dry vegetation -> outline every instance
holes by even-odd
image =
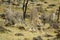
[[[60,40],[60,0],[27,0],[29,1],[25,0],[25,4],[24,2],[23,4],[24,0],[0,0],[0,40]]]

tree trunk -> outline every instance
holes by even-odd
[[[26,0],[24,0],[23,5],[23,18],[25,21],[26,12],[27,10],[28,0],[24,1]],[[26,2],[26,3],[25,4],[25,2]]]

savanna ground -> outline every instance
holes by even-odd
[[[47,19],[48,19],[50,14],[56,13],[60,5],[60,0],[30,0],[28,4],[28,8],[27,8],[27,14],[30,15],[30,16],[33,15],[33,17],[32,18],[28,16],[26,17],[25,21],[24,20],[21,20],[22,18],[19,17],[19,16],[22,16],[23,13],[23,10],[22,10],[22,3],[23,3],[23,0],[17,2],[16,1],[13,1],[14,4],[13,5],[12,4],[10,5],[7,3],[6,2],[1,2],[1,0],[0,0],[0,14],[8,13],[8,15],[5,15],[5,16],[4,15],[1,17],[1,15],[0,15],[0,40],[60,40],[60,22],[58,27],[58,23],[55,24],[55,26],[52,26],[50,25],[50,21],[47,22],[45,24],[44,23],[43,24],[41,19],[38,19],[38,17],[39,17],[44,14],[46,16],[48,17]],[[13,19],[12,21],[15,23],[9,24],[9,23],[7,23],[7,21],[5,21],[6,19]],[[54,22],[57,22],[56,19],[53,19]],[[17,14],[18,15],[18,17],[14,14],[19,13]],[[11,20],[8,20],[8,22],[11,22]],[[4,17],[8,17],[6,19]],[[14,18],[17,17],[15,20]],[[16,5],[19,4],[19,6]],[[51,24],[54,24],[51,22]],[[41,23],[40,25],[39,23]],[[21,14],[21,15],[18,14]],[[36,9],[38,9],[36,10]],[[13,24],[15,24],[13,25]],[[56,25],[57,24],[57,26]],[[52,5],[52,6],[51,5]],[[45,13],[45,14],[44,13]],[[11,16],[12,15],[12,16]],[[15,17],[14,16],[15,16]],[[19,17],[19,18],[18,18]],[[56,17],[55,17],[56,18]],[[20,18],[20,19],[19,18]],[[18,21],[17,21],[18,20]],[[20,20],[20,21],[19,20]],[[38,25],[39,24],[39,25]]]

